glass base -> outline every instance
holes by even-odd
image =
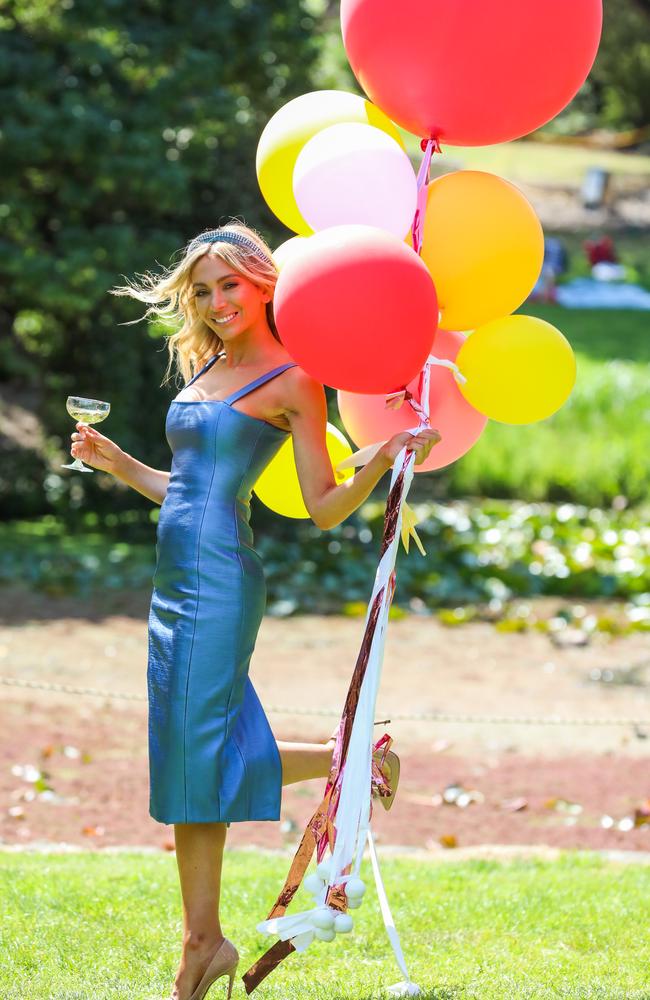
[[[75,459],[74,463],[66,464],[62,464],[61,467],[78,471],[91,473],[95,470],[84,465],[79,459]]]

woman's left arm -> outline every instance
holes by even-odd
[[[436,430],[425,430],[414,436],[405,431],[392,437],[369,462],[352,477],[340,485],[336,484],[326,443],[327,405],[323,386],[301,371],[295,369],[290,388],[291,400],[285,412],[291,427],[296,465],[303,498],[308,511],[315,524],[322,529],[329,529],[342,522],[366,500],[382,476],[391,468],[398,453],[407,442],[416,455],[416,464],[423,462],[440,437]]]

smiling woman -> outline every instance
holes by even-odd
[[[222,857],[227,824],[253,820],[279,820],[282,785],[329,775],[334,742],[302,743],[277,742],[247,672],[265,606],[264,573],[249,524],[251,491],[260,475],[291,433],[300,485],[309,515],[323,529],[339,523],[363,502],[407,441],[421,463],[436,441],[435,431],[396,434],[356,476],[337,486],[326,447],[326,405],[323,387],[296,366],[281,342],[274,322],[272,300],[278,274],[270,250],[257,234],[239,223],[200,234],[189,243],[180,262],[161,276],[149,274],[114,292],[149,304],[147,312],[179,325],[168,339],[170,358],[167,377],[174,363],[187,383],[169,406],[165,432],[172,452],[171,471],[154,470],[133,458],[93,428],[79,423],[73,437],[73,454],[106,471],[162,505],[157,529],[156,566],[149,618],[148,694],[149,702],[150,812],[154,819],[174,826],[184,914],[183,952],[171,1000],[187,1000],[220,975],[234,976],[239,955],[220,930],[219,903]],[[391,782],[389,753],[384,777]]]
[[[272,300],[278,274],[270,250],[258,234],[240,223],[233,222],[220,230],[207,230],[190,241],[180,262],[161,276],[146,272],[139,283],[133,282],[113,290],[114,295],[133,297],[150,305],[144,317],[154,316],[179,329],[168,338],[169,362],[162,384],[169,381],[174,365],[185,381],[189,380],[197,368],[213,353],[219,353],[223,346],[221,339],[224,315],[213,303],[208,293],[217,276],[208,264],[218,261],[221,265],[220,284],[235,283],[240,290],[252,286],[264,293],[264,314],[270,332],[276,340],[280,341],[274,317]],[[218,247],[218,254],[212,252]]]

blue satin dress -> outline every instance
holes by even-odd
[[[169,486],[160,510],[156,546],[156,565],[149,619],[148,691],[149,718],[150,815],[161,823],[233,822],[280,819],[282,777],[281,760],[270,726],[248,675],[249,663],[265,608],[266,592],[262,561],[255,550],[249,521],[251,489],[287,437],[287,431],[233,408],[235,402],[294,365],[284,363],[221,401],[171,401],[166,423],[166,436],[173,454]],[[215,355],[187,385],[191,384],[217,361]]]

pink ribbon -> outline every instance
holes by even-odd
[[[412,227],[412,236],[413,248],[418,255],[421,249],[422,241],[422,232],[426,210],[428,187],[430,176],[430,167],[433,154],[442,152],[437,138],[430,138],[422,141],[421,145],[424,155],[417,177],[417,205]]]

